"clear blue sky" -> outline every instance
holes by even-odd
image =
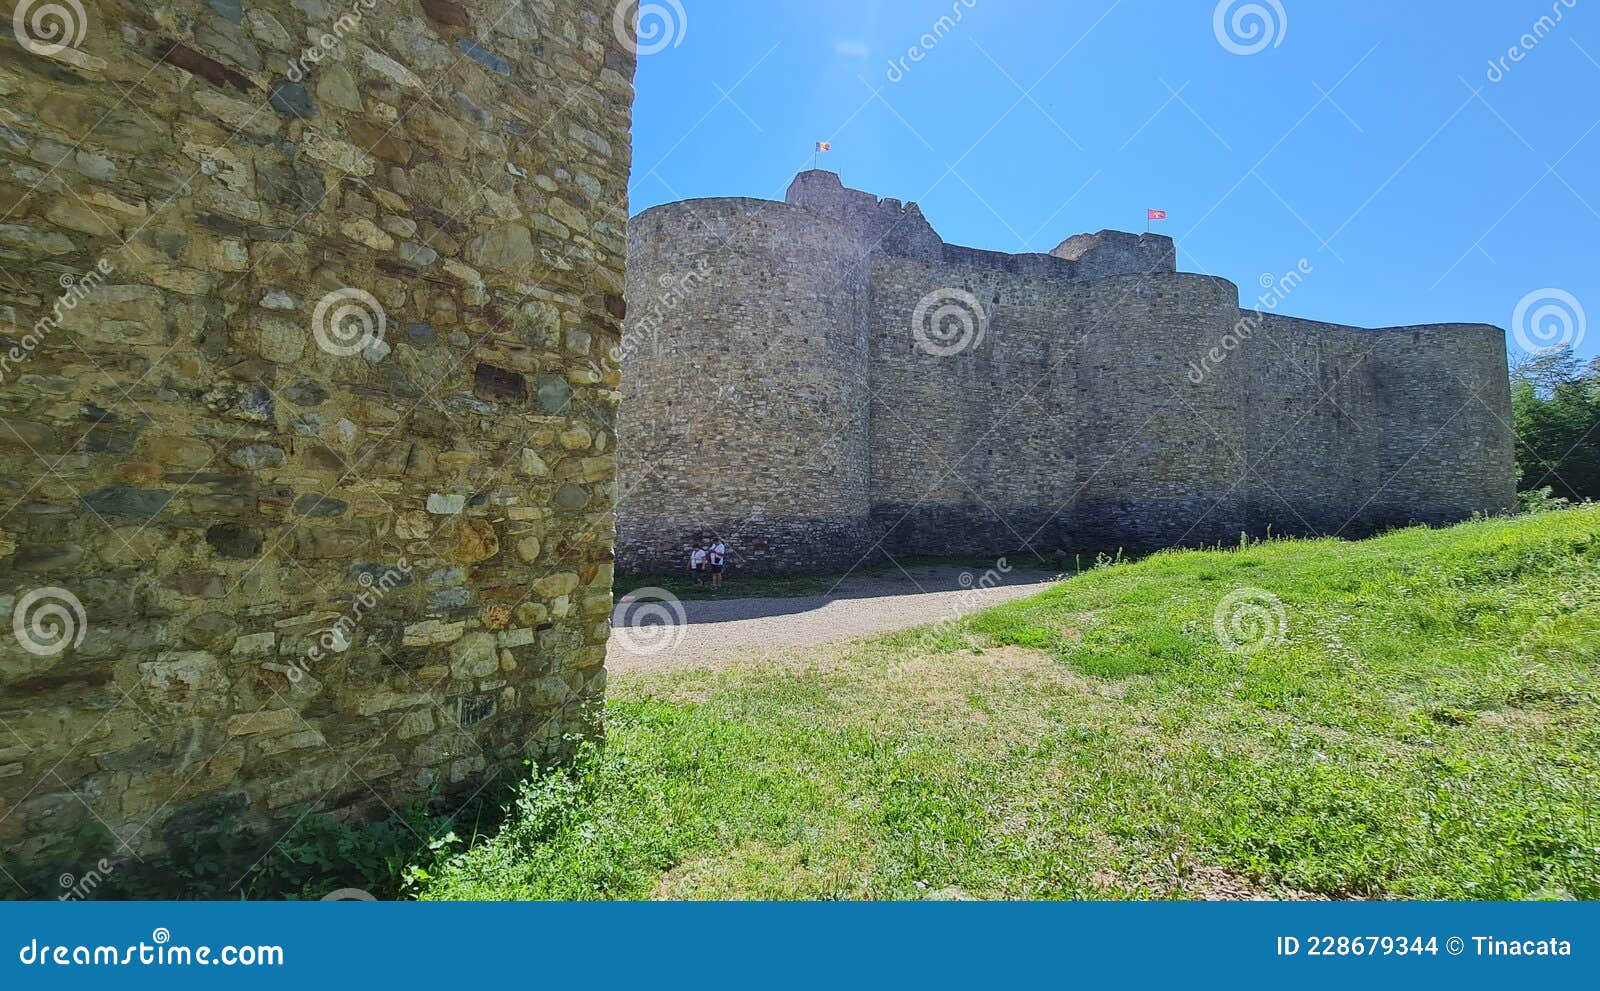
[[[1073,232],[1143,228],[1146,207],[1167,209],[1171,219],[1155,228],[1178,239],[1180,268],[1227,277],[1253,302],[1261,275],[1287,273],[1304,257],[1315,270],[1280,312],[1366,326],[1472,320],[1510,328],[1519,302],[1536,290],[1562,289],[1584,308],[1582,356],[1600,353],[1600,143],[1600,0],[1275,0],[1261,0],[1271,25],[1247,18],[1240,34],[1225,15],[1223,36],[1236,49],[1273,38],[1260,53],[1234,54],[1218,39],[1215,0],[684,0],[681,20],[665,0],[649,0],[668,10],[670,46],[639,59],[632,211],[690,196],[780,197],[819,139],[835,146],[820,162],[854,187],[918,203],[946,241],[1005,251],[1047,251]],[[1562,17],[1514,61],[1505,56],[1558,7]],[[923,38],[957,10],[930,48]],[[915,46],[923,59],[889,70]]]

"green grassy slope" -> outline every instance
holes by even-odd
[[[1227,893],[1425,898],[1600,897],[1600,510],[1590,508],[1434,531],[1412,529],[1360,544],[1285,541],[1228,552],[1176,552],[1089,573],[1039,596],[944,626],[861,643],[800,668],[775,664],[624,679],[612,689],[607,748],[587,756],[580,773],[530,782],[501,834],[430,868],[425,898],[676,897],[815,898],[1194,897]],[[1270,634],[1253,654],[1230,649],[1225,638],[1262,630]],[[1226,609],[1244,588],[1261,608]]]

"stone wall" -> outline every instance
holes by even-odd
[[[1180,357],[1202,351],[1230,331],[1238,316],[1236,289],[1222,280],[1191,275],[1124,276],[1077,283],[884,259],[874,265],[873,500],[886,551],[897,556],[1031,549],[1045,555],[1057,549],[1150,545],[1237,537],[1242,522],[1237,485],[1243,470],[1244,366],[1225,366],[1197,386],[1184,379]],[[993,306],[979,341],[955,354],[928,354],[910,332],[920,299],[958,288]]]
[[[783,204],[735,199],[684,203],[645,211],[630,223],[628,293],[632,308],[625,339],[620,478],[619,545],[619,566],[639,574],[682,570],[693,544],[720,535],[735,547],[734,566],[753,572],[848,569],[867,547],[868,473],[866,270],[854,237],[842,226]]]
[[[1249,368],[1249,394],[1245,412],[1252,468],[1248,516],[1254,529],[1270,524],[1277,532],[1314,532],[1358,536],[1413,522],[1444,524],[1508,508],[1514,498],[1513,444],[1504,331],[1480,325],[1446,325],[1370,331],[1266,314],[1249,314],[1260,323],[1249,349],[1240,354]]]
[[[306,809],[385,813],[433,793],[469,794],[525,761],[562,758],[602,697],[613,562],[614,456],[634,55],[613,29],[612,0],[188,0],[154,4],[84,0],[84,36],[63,47],[0,41],[0,614],[17,622],[0,640],[0,846],[36,868],[71,836],[98,831],[116,856],[159,852],[171,831],[233,822],[273,838]]]
[[[638,217],[630,247],[630,344],[651,328],[650,348],[630,348],[624,360],[627,403],[621,443],[651,448],[625,457],[624,474],[639,472],[619,507],[619,561],[631,571],[676,570],[699,532],[720,531],[751,572],[825,570],[893,556],[1139,549],[1236,541],[1241,532],[1357,535],[1408,522],[1446,523],[1515,506],[1504,332],[1480,325],[1369,330],[1240,311],[1238,288],[1222,279],[1178,273],[1171,239],[1106,231],[1069,238],[1050,254],[1010,255],[945,244],[916,206],[845,188],[835,174],[808,171],[794,180],[785,204],[746,200],[701,200],[655,208]],[[700,374],[743,384],[727,403],[692,403],[693,416],[669,411]],[[866,279],[817,276],[840,268],[851,243]],[[663,291],[656,278],[698,270],[693,291]],[[866,425],[840,415],[850,395],[864,397]],[[864,320],[867,360],[841,331]],[[949,339],[918,334],[945,312]],[[854,482],[864,442],[868,489]],[[847,500],[831,487],[848,479]]]

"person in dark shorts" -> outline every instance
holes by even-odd
[[[721,538],[717,538],[709,550],[709,561],[713,587],[718,589],[722,586],[728,548]]]
[[[706,579],[709,559],[709,554],[703,545],[695,547],[690,557],[690,564],[691,576],[696,586],[703,585]]]

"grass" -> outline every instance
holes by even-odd
[[[587,750],[577,770],[527,782],[499,834],[429,865],[420,887],[424,898],[1154,898],[1249,894],[1465,899],[1600,897],[1600,509],[1591,508],[1435,530],[1411,529],[1360,544],[1291,540],[1220,552],[1172,552],[1084,574],[1041,595],[948,625],[863,642],[804,661],[622,678],[612,686],[606,746]],[[1219,603],[1241,588],[1261,589],[1280,600],[1282,640],[1253,655],[1229,650],[1214,623]]]

